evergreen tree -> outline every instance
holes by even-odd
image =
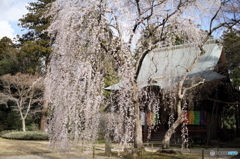
[[[44,72],[43,66],[44,67],[46,67],[47,63],[48,63],[50,54],[52,50],[51,48],[51,44],[50,39],[46,31],[43,31],[49,26],[50,22],[50,17],[44,17],[44,16],[48,10],[51,2],[56,1],[54,0],[38,0],[35,2],[31,2],[27,8],[29,12],[18,21],[20,21],[19,25],[23,28],[27,29],[29,31],[28,32],[20,37],[19,36],[20,48],[20,52],[24,54],[27,54],[31,56],[28,66],[30,66],[25,70],[30,73],[39,72]],[[26,49],[26,45],[27,47],[29,49]]]
[[[240,31],[232,28],[224,32],[223,36],[222,37],[226,55],[227,60],[227,64],[229,71],[230,78],[234,87],[238,89],[239,89],[240,85],[240,62],[239,64],[240,58]]]
[[[46,48],[39,45],[38,44],[36,41],[25,41],[21,46],[18,53],[18,64],[19,72],[24,73],[30,73],[32,74],[41,72],[45,72],[44,69],[43,63],[44,57],[43,53],[47,52],[46,51]]]
[[[18,70],[18,68],[16,64],[16,60],[14,60],[16,56],[17,50],[15,45],[10,38],[6,37],[2,37],[4,38],[0,39],[0,76],[4,75],[5,74],[9,74],[7,73],[13,74],[17,72]]]

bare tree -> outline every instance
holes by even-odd
[[[163,148],[168,148],[170,139],[173,131],[183,120],[183,115],[181,102],[185,95],[186,91],[204,82],[204,80],[193,84],[186,88],[183,85],[187,76],[198,60],[205,53],[203,46],[212,35],[213,32],[222,27],[232,27],[239,24],[239,17],[227,18],[229,15],[225,14],[227,5],[234,1],[208,0],[197,1],[195,0],[130,0],[89,0],[85,1],[77,0],[58,0],[52,4],[49,14],[53,15],[52,23],[47,31],[55,37],[55,45],[46,80],[46,95],[52,114],[49,127],[53,133],[51,139],[51,143],[55,144],[60,142],[63,147],[67,145],[70,141],[78,141],[81,139],[93,141],[96,137],[98,113],[98,109],[102,103],[102,91],[101,87],[104,80],[102,71],[106,69],[102,64],[107,58],[102,59],[103,55],[117,57],[120,59],[117,72],[122,82],[116,85],[118,89],[119,97],[117,106],[113,104],[113,111],[118,114],[113,118],[109,117],[109,122],[108,126],[110,131],[114,126],[114,140],[124,143],[134,140],[134,147],[139,148],[143,146],[139,103],[138,99],[141,88],[139,85],[138,76],[145,57],[152,51],[157,48],[175,45],[177,38],[181,37],[183,43],[196,43],[195,47],[198,49],[199,53],[192,62],[182,77],[180,77],[180,81],[175,89],[177,100],[176,106],[178,117],[165,136],[163,143]],[[205,32],[200,30],[210,28]]]
[[[0,79],[3,85],[4,89],[4,95],[10,100],[14,101],[16,104],[17,109],[20,115],[22,122],[22,130],[26,132],[26,126],[25,121],[27,117],[31,111],[31,108],[33,104],[37,104],[41,103],[42,99],[43,91],[43,86],[41,82],[41,78],[37,76],[26,74],[17,73],[16,75],[12,75],[8,74],[1,77]]]

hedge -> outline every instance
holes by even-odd
[[[22,140],[48,140],[49,138],[49,134],[39,131],[28,131],[24,132],[22,131],[18,131],[16,132],[12,132],[6,133],[1,136],[3,138],[9,139]]]
[[[12,132],[15,132],[19,130],[4,130],[0,132],[0,137],[1,137],[5,134]]]

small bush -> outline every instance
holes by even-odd
[[[27,131],[39,131],[39,125],[34,123],[30,125],[25,126],[27,127]]]
[[[12,132],[16,132],[18,130],[4,130],[0,132],[0,137],[1,137],[5,134]]]
[[[4,134],[0,137],[8,139],[23,140],[48,140],[49,136],[49,134],[43,132],[37,131],[30,131],[22,132],[24,131],[20,131],[16,132],[12,132]]]

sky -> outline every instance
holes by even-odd
[[[20,23],[17,21],[24,16],[23,15],[27,14],[29,10],[25,9],[29,2],[37,1],[35,0],[0,0],[0,39],[5,36],[6,36],[12,39],[17,35],[20,34],[20,35],[24,33],[24,31],[20,31],[23,29],[21,27],[16,24]],[[219,35],[222,35],[218,33],[214,33],[219,36]]]
[[[24,31],[20,31],[23,29],[17,25],[19,23],[18,20],[19,19],[23,17],[23,15],[27,14],[29,10],[25,9],[29,2],[32,2],[36,0],[0,0],[0,39],[5,36],[6,36],[12,39],[18,34],[20,34],[20,35],[24,33]]]

